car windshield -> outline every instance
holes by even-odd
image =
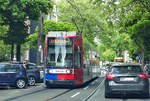
[[[73,63],[73,50],[72,43],[72,39],[68,38],[63,38],[59,37],[57,38],[49,38],[48,40],[47,55],[47,64],[48,62],[47,66],[51,68],[71,68]]]
[[[115,66],[112,68],[112,72],[113,74],[124,73],[141,73],[142,71],[141,67],[139,66]]]

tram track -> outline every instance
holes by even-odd
[[[73,90],[74,89],[70,89],[57,95],[52,97],[45,100],[43,101],[49,101],[54,99],[62,95],[64,95],[69,92]]]
[[[48,95],[48,93],[52,96],[46,96],[42,99],[37,101],[49,101],[57,99],[59,97],[67,95],[67,93],[71,92],[72,91],[76,89],[64,89],[66,90],[62,89],[63,90],[59,89],[58,90],[56,89],[51,88],[53,89],[43,88],[42,89],[34,91],[30,90],[32,91],[29,90],[29,92],[27,92],[21,95],[19,95],[15,97],[9,98],[5,100],[2,101],[26,101],[24,100],[19,100],[25,98],[26,99],[27,97],[27,99],[31,97],[36,95],[38,97],[37,95]],[[101,88],[101,83],[102,84],[104,80],[101,80],[99,84],[100,84],[99,86],[95,88],[95,90],[83,101],[87,101],[89,97],[90,98],[97,90],[97,88],[98,90],[100,86]],[[78,95],[72,95],[71,98],[74,98]],[[88,89],[88,88],[84,88],[87,89]],[[86,87],[86,85],[84,86]],[[83,85],[82,87],[84,87]],[[36,97],[35,99],[37,99]]]
[[[51,89],[44,88],[44,89],[39,90],[32,92],[24,94],[11,98],[6,99],[3,101],[13,101],[17,100],[18,101],[17,99],[19,99],[25,96],[30,96],[37,93],[44,91],[47,91]],[[73,90],[74,89],[69,89],[67,90],[55,95],[52,97],[45,100],[41,100],[44,101],[49,101],[58,97],[59,96],[63,95]]]
[[[47,89],[45,87],[44,89],[33,91],[35,92],[32,92],[24,94],[11,98],[9,98],[3,101],[10,101],[20,98],[24,96],[29,96],[27,95],[35,94],[42,91],[46,91]]]
[[[88,101],[88,98],[89,100],[92,96],[93,95],[94,95],[97,90],[103,85],[104,81],[104,78],[100,83],[100,84],[89,96],[82,101]]]

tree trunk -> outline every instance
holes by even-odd
[[[17,47],[16,51],[17,49],[16,55],[17,61],[21,61],[21,53],[20,55],[21,51],[21,45],[19,44],[18,43],[16,49]]]
[[[141,56],[141,62],[143,68],[144,66],[144,56],[145,54],[143,50]]]
[[[14,44],[12,42],[11,47],[11,61],[13,61],[14,55]]]
[[[122,57],[122,49],[119,49],[119,57]]]

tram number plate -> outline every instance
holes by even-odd
[[[67,74],[70,73],[70,70],[66,69],[50,69],[49,72],[52,73],[60,74],[63,73]]]

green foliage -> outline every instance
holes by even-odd
[[[57,22],[50,20],[46,20],[45,22],[44,20],[43,28],[44,36],[43,34],[42,41],[44,45],[45,39],[45,35],[49,34],[48,33],[48,32],[53,31],[76,31],[76,29],[72,24],[65,22]],[[31,49],[32,48],[37,48],[37,44],[38,34],[38,28],[37,26],[36,33],[29,35],[30,36],[26,39],[28,40],[26,44],[27,45],[29,45]]]
[[[0,40],[5,40],[6,38],[6,36],[5,36],[8,30],[8,26],[3,25],[1,26],[0,27]]]
[[[100,54],[100,60],[103,61],[113,61],[114,57],[116,57],[116,52],[110,47],[111,48],[107,48],[107,46],[102,43],[102,45],[101,43],[98,47],[98,50]]]
[[[149,45],[150,41],[150,20],[142,20],[140,21],[132,27],[132,37],[131,35],[132,39],[135,39],[133,40],[138,41],[141,45],[145,51],[149,51],[150,49]]]
[[[72,24],[65,22],[57,22],[50,20],[46,20],[44,23],[44,27],[43,28],[45,36],[46,34],[47,36],[48,32],[53,31],[76,31],[76,29]]]
[[[28,40],[25,44],[25,45],[30,47],[30,49],[35,48],[37,48],[37,44],[38,34],[36,33],[32,34],[30,34],[27,39]]]
[[[115,56],[115,51],[111,50],[112,49],[107,49],[103,54],[103,56],[104,60],[111,61],[113,61]]]
[[[38,20],[39,16],[40,18],[41,12],[48,13],[48,12],[52,7],[52,2],[49,0],[18,0],[14,1],[10,0],[1,0],[0,7],[1,15],[3,16],[5,20],[9,19],[8,22],[9,23],[11,19],[15,19],[13,21],[17,22],[18,20],[19,19],[23,21],[25,21],[26,17],[29,17],[30,20]],[[6,18],[7,17],[9,18]],[[5,22],[6,24],[6,21]]]
[[[15,1],[9,0],[1,0],[0,7],[0,15],[3,21],[3,25],[4,24],[9,26],[9,28],[8,32],[6,36],[5,43],[10,44],[14,43],[19,44],[21,44],[25,42],[28,35],[28,26],[26,22],[24,21],[31,20],[38,20],[41,15],[41,12],[46,13],[52,8],[52,4],[50,0],[19,0]]]
[[[126,50],[128,50],[129,40],[130,39],[129,35],[125,34],[127,33],[124,33],[120,34],[116,34],[116,38],[115,36],[112,41],[113,44],[111,45],[113,49],[116,53],[117,57],[123,57],[124,53],[122,53]]]
[[[99,17],[103,15],[101,15],[101,10],[99,10],[99,8],[94,7],[94,6],[90,1],[90,0],[61,0],[59,4],[58,3],[58,7],[59,11],[58,9],[60,15],[59,20],[62,21],[69,22],[75,24],[78,30],[78,32],[81,32],[85,38],[86,37],[92,44],[96,44],[94,42],[95,35],[96,36],[101,33],[99,32],[103,27],[102,25],[101,27],[103,20],[102,22],[103,18],[104,17]]]
[[[1,0],[0,3],[0,18],[2,21],[1,25],[5,25],[8,26],[8,29],[7,33],[2,36],[1,39],[7,44],[15,45],[19,46],[27,41],[26,40],[26,39],[28,35],[29,22],[27,21],[32,20],[38,20],[41,15],[41,13],[45,13],[47,14],[50,10],[52,8],[52,4],[51,0]],[[20,59],[20,48],[18,48],[16,54],[17,52],[17,57],[16,55],[18,62]],[[11,54],[13,54],[12,52]]]
[[[144,57],[142,54],[145,53],[145,56],[149,56],[150,50],[148,43],[149,43],[149,31],[148,26],[149,28],[150,12],[150,5],[149,7],[150,1],[148,0],[121,0],[119,6],[118,5],[119,9],[117,15],[119,16],[120,26],[121,28],[122,26],[121,30],[126,32],[130,37],[129,46],[129,50],[128,48],[131,57],[132,57],[134,60],[137,55],[142,57],[142,62]],[[122,22],[124,23],[121,23]]]
[[[76,18],[76,23],[81,31],[82,28],[83,39],[85,36],[86,38],[86,39],[96,46],[98,46],[98,49],[100,54],[101,60],[112,60],[114,56],[122,54],[120,55],[122,55],[124,50],[128,49],[128,35],[126,34],[122,31],[122,27],[118,26],[118,23],[122,23],[117,20],[124,17],[123,12],[117,9],[118,7],[119,9],[117,0],[109,0],[111,1],[105,0],[79,0],[73,1],[75,0],[70,0],[71,2],[72,3],[65,1],[67,0],[61,0],[60,4],[59,5],[59,14],[61,15],[59,19],[62,21],[72,22],[71,21],[72,18]],[[100,45],[96,44],[95,44],[94,40],[96,36],[99,37],[100,43]],[[111,51],[113,54],[114,55],[110,54],[105,59],[105,55]],[[118,13],[116,12],[121,12],[118,14],[122,14],[123,17],[121,17],[117,15]],[[82,18],[84,18],[87,20],[82,20]],[[89,46],[84,46],[87,47]]]
[[[136,56],[139,56],[139,50],[137,46],[134,41],[130,39],[129,42],[129,46],[128,50],[131,58],[135,60]]]
[[[4,44],[4,43],[1,39],[0,42],[0,62],[3,61],[9,60],[10,54],[10,46]]]

